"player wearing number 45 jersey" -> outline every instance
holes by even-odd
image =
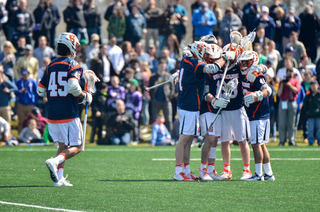
[[[255,76],[255,78],[246,77],[242,82],[243,91],[245,94],[244,100],[246,111],[250,121],[251,135],[251,139],[249,142],[252,146],[254,154],[256,170],[255,174],[249,178],[243,180],[250,181],[254,181],[275,180],[270,164],[270,157],[269,153],[265,144],[269,142],[270,125],[270,115],[268,99],[272,92],[271,88],[267,84],[264,75],[260,71],[261,67],[258,66],[259,58],[257,53],[253,51],[247,51],[242,53],[239,59],[240,61],[240,66],[242,75],[246,76],[249,70],[259,72]],[[264,176],[262,173],[262,162],[265,170]]]
[[[54,186],[73,186],[63,176],[64,165],[66,160],[80,153],[81,149],[81,145],[84,141],[81,124],[78,113],[78,107],[79,99],[83,99],[82,103],[86,103],[90,104],[92,100],[91,94],[83,91],[79,85],[79,81],[82,74],[82,67],[73,59],[76,55],[77,50],[80,44],[77,37],[71,33],[62,33],[58,36],[57,43],[57,50],[58,58],[54,60],[48,65],[43,77],[39,83],[37,89],[37,93],[42,97],[46,96],[48,100],[47,106],[49,127],[49,132],[54,142],[59,142],[59,147],[55,158],[48,159],[45,163],[50,172],[50,176],[54,183]]]

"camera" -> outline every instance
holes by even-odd
[[[287,77],[283,78],[282,82],[285,83],[290,82],[288,81],[292,78],[290,77]]]

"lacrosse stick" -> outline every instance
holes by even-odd
[[[84,72],[85,83],[84,90],[89,93],[91,93],[91,94],[95,92],[94,89],[95,83],[100,81],[93,71],[89,70],[88,70]],[[85,139],[86,131],[87,119],[88,103],[86,103],[85,113],[83,125],[83,138],[82,147],[82,151],[84,151],[85,147]]]
[[[153,86],[145,88],[146,91],[149,91],[150,90],[158,87],[164,85],[171,82],[170,81],[170,80],[163,82]]]
[[[248,46],[250,44],[254,41],[256,35],[256,31],[255,33],[254,30],[251,32],[246,36],[241,39],[241,42],[240,47],[243,52]]]
[[[232,92],[237,88],[238,84],[238,79],[236,78],[234,78],[225,85],[223,89],[225,92],[226,99],[229,100],[231,95],[232,95]],[[219,109],[210,125],[206,132],[204,136],[200,136],[198,140],[198,142],[201,143],[197,146],[200,148],[202,147],[209,132],[216,120],[222,109],[223,108],[219,108]]]

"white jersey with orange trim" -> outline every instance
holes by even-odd
[[[72,121],[79,116],[78,111],[78,104],[79,100],[68,92],[68,80],[73,78],[79,80],[82,75],[82,69],[78,62],[73,59],[64,57],[59,57],[52,61],[48,66],[41,80],[38,85],[43,88],[47,89],[47,96],[48,100],[47,104],[48,118],[48,122],[53,123],[64,123]]]

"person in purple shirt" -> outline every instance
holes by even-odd
[[[119,76],[115,76],[111,77],[111,84],[108,88],[108,92],[107,107],[108,112],[114,112],[116,108],[116,100],[121,99],[124,101],[125,99],[125,88],[119,85],[120,81],[118,77]]]

